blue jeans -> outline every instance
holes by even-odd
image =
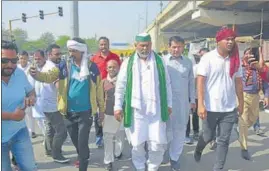
[[[12,171],[10,157],[10,151],[11,151],[15,158],[18,166],[21,171],[36,171],[37,169],[35,162],[32,144],[30,138],[29,133],[27,127],[25,127],[18,132],[7,142],[1,144],[2,150],[2,161],[1,159],[2,165],[2,170],[5,171]]]
[[[258,117],[254,125],[253,126],[254,131],[258,130],[259,128],[260,130],[260,124],[259,117]]]

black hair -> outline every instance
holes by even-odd
[[[39,52],[42,57],[45,58],[45,52],[42,50],[39,49],[35,51],[35,53]]]
[[[27,51],[22,51],[20,54],[20,55],[25,56],[29,56]]]
[[[103,36],[99,38],[98,41],[99,42],[101,40],[105,40],[109,43],[107,44],[110,44],[110,42],[108,38],[104,36]]]
[[[200,49],[199,53],[203,51],[207,52],[211,51],[207,48],[203,48],[201,49]]]
[[[85,44],[86,44],[85,40],[82,40],[84,39],[77,37],[75,37],[71,40],[73,40],[80,43]]]
[[[3,40],[2,42],[1,49],[15,50],[16,52],[17,53],[18,53],[18,49],[16,44],[15,43]]]
[[[60,46],[56,44],[53,44],[49,45],[46,51],[47,53],[51,53],[52,51],[52,49],[60,49]]]
[[[160,52],[156,53],[160,56],[162,56],[162,53]]]
[[[184,44],[185,42],[185,40],[179,36],[173,36],[169,38],[169,46],[171,46],[172,42],[179,42]]]

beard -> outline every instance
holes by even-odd
[[[56,64],[58,64],[62,61],[61,60],[59,57],[58,59],[56,59],[53,61],[52,62]]]
[[[16,68],[15,69],[11,68],[2,68],[1,71],[1,76],[6,77],[10,77],[14,72]]]
[[[139,56],[140,57],[144,59],[148,57],[149,56],[149,52],[137,52]]]

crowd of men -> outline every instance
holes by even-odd
[[[134,168],[138,171],[157,171],[162,163],[170,162],[171,170],[175,171],[180,170],[180,157],[183,151],[184,143],[191,144],[190,134],[191,130],[190,121],[190,110],[192,114],[193,138],[198,141],[194,154],[195,161],[199,162],[206,144],[211,144],[211,149],[216,149],[216,160],[212,171],[221,171],[224,167],[228,150],[230,137],[234,124],[238,122],[239,126],[239,139],[242,157],[247,160],[251,159],[247,147],[248,128],[258,121],[259,112],[260,90],[264,89],[264,107],[268,106],[269,91],[268,87],[269,69],[264,63],[261,50],[259,62],[253,55],[253,49],[249,48],[244,52],[243,61],[240,60],[238,49],[235,39],[237,34],[231,29],[224,27],[217,32],[216,36],[217,48],[210,51],[206,48],[201,49],[195,57],[195,64],[188,58],[183,56],[186,41],[178,36],[174,36],[169,39],[169,53],[162,56],[153,51],[150,34],[144,33],[135,36],[136,51],[127,58],[123,60],[109,50],[109,39],[105,37],[99,37],[99,52],[92,57],[87,56],[87,46],[84,40],[80,38],[74,38],[66,42],[70,57],[66,60],[61,60],[61,48],[55,44],[50,45],[45,52],[38,49],[34,54],[34,61],[29,64],[28,53],[24,51],[19,53],[15,44],[8,42],[2,44],[1,71],[2,71],[2,170],[11,171],[11,153],[13,163],[22,171],[33,171],[37,169],[30,137],[35,138],[36,134],[34,125],[36,120],[44,138],[44,154],[51,157],[55,162],[66,163],[71,160],[63,156],[62,147],[64,142],[69,134],[78,156],[74,166],[81,171],[87,171],[90,152],[88,144],[90,130],[94,121],[96,136],[96,145],[100,147],[104,146],[104,165],[107,170],[112,170],[115,160],[121,158],[123,149],[124,140],[126,136],[132,147],[132,161]],[[202,127],[203,131],[199,133],[199,116],[202,120]],[[263,134],[259,129],[258,133]]]

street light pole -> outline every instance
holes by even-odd
[[[146,19],[145,17],[146,24],[145,28],[147,28],[148,24],[148,1],[146,1]]]
[[[143,19],[139,13],[138,16],[138,35],[140,32],[140,20],[142,20]]]
[[[79,22],[78,7],[78,1],[72,1],[71,4],[72,2],[71,11],[71,25],[72,37],[79,37]]]

